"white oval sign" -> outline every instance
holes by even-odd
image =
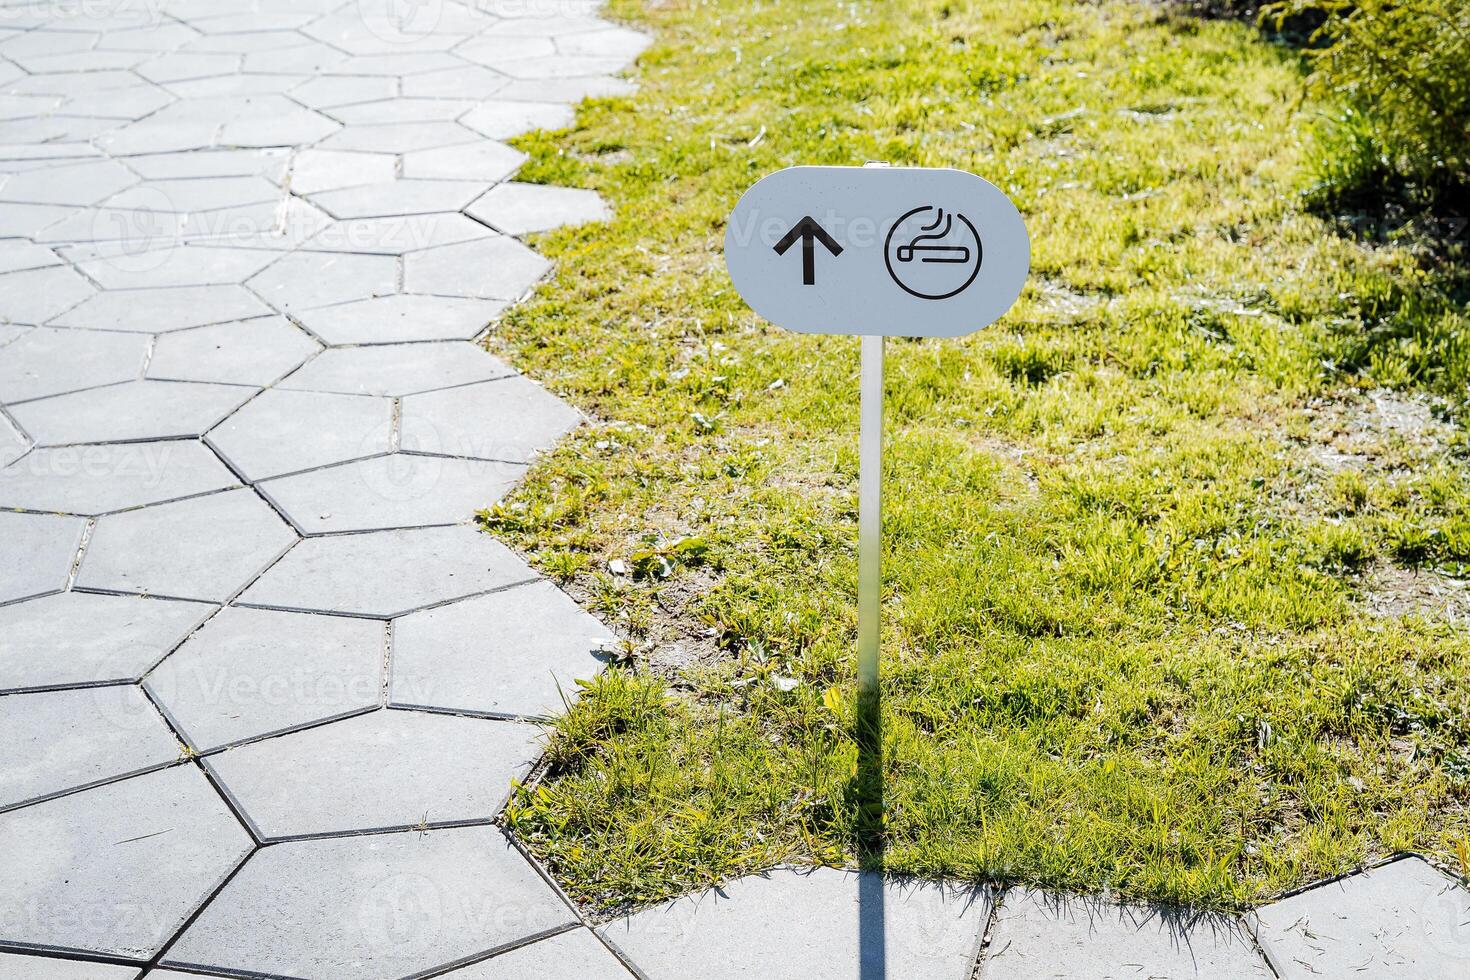
[[[1030,240],[1018,209],[1000,189],[976,175],[954,169],[802,166],[781,170],[760,180],[741,197],[728,220],[725,244],[726,264],[737,291],[762,317],[791,330],[811,333],[950,337],[970,333],[998,319],[1018,298],[1029,270]]]

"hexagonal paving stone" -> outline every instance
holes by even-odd
[[[541,450],[548,449],[581,422],[580,414],[534,382],[518,375],[494,381],[407,396],[402,402],[401,443],[404,449],[483,459],[528,462]]]
[[[31,447],[30,442],[17,430],[13,426],[8,419],[0,417],[0,467],[6,466],[22,457]]]
[[[148,368],[148,378],[254,385],[268,385],[298,366],[321,347],[284,317],[276,316],[169,333],[158,339]]]
[[[1272,974],[1240,922],[1222,917],[1171,916],[1156,908],[1122,906],[1097,899],[1050,894],[1014,888],[1005,895],[991,930],[990,948],[979,974],[981,980],[1123,980],[1133,977],[1166,977],[1181,980],[1271,980]]]
[[[615,57],[628,61],[635,58],[651,44],[651,36],[623,27],[610,26],[599,30],[577,33],[557,38],[557,50],[564,54],[609,57]]]
[[[96,525],[77,577],[77,587],[217,601],[223,601],[234,595],[298,539],[294,532],[251,489],[239,489],[102,517]]]
[[[1463,980],[1470,957],[1470,891],[1418,858],[1407,858],[1319,886],[1257,909],[1252,916],[1255,935],[1282,980],[1304,980],[1325,977],[1372,977],[1387,980]]]
[[[0,810],[179,761],[182,749],[156,710],[135,684],[15,695],[0,697]]]
[[[389,77],[338,75],[327,75],[314,77],[288,90],[290,96],[297,101],[317,110],[393,97],[397,91],[397,80]],[[321,151],[304,151],[310,153]]]
[[[195,437],[201,435],[253,395],[256,389],[242,386],[142,380],[40,399],[12,407],[13,417],[40,446],[51,446],[131,440]]]
[[[459,211],[487,190],[486,183],[461,180],[425,180],[399,179],[386,182],[312,194],[311,201],[337,219],[353,219]]]
[[[439,97],[443,98],[481,100],[487,99],[508,84],[509,80],[505,75],[479,65],[468,65],[463,67],[443,69],[404,78],[401,83],[402,95],[410,97]]]
[[[181,734],[196,751],[205,752],[248,739],[279,733],[376,707],[380,700],[385,637],[384,624],[373,620],[230,607],[222,610],[147,676],[145,684]]]
[[[570,105],[552,103],[495,99],[484,103],[464,116],[461,122],[466,126],[493,139],[504,140],[537,129],[555,130],[569,126],[575,117]]]
[[[4,273],[57,266],[65,263],[50,249],[21,239],[0,240],[0,273]]]
[[[404,291],[450,296],[512,300],[518,299],[548,271],[550,263],[513,238],[499,237],[413,252],[405,257]]]
[[[421,150],[404,154],[403,173],[405,177],[456,181],[478,181],[493,182],[502,180],[514,173],[526,160],[525,154],[504,144],[486,140],[472,143]]]
[[[210,432],[206,439],[248,479],[255,480],[383,453],[390,449],[393,435],[393,404],[391,399],[367,396],[286,390],[274,387],[261,393]]]
[[[453,121],[475,106],[475,101],[462,99],[397,97],[335,108],[327,112],[331,117],[349,125],[409,123],[432,121]]]
[[[0,506],[94,516],[123,509],[196,495],[238,485],[239,481],[205,445],[195,441],[173,440],[159,442],[72,446],[36,449],[20,460],[0,470]]]
[[[17,203],[84,206],[97,203],[114,193],[139,182],[139,178],[120,163],[110,160],[95,160],[11,174],[0,186],[0,200]]]
[[[254,295],[239,285],[215,285],[132,289],[102,292],[52,321],[57,326],[91,327],[143,333],[164,332],[267,315],[274,311]]]
[[[86,523],[80,518],[41,514],[28,514],[0,511],[0,536],[7,544],[0,554],[0,603],[49,594],[65,587]]]
[[[126,966],[34,955],[0,952],[0,976],[22,980],[135,980],[138,967]]]
[[[457,298],[400,295],[359,301],[314,310],[301,314],[302,324],[328,344],[376,344],[436,340],[470,340],[479,335],[505,308],[505,302]]]
[[[290,179],[291,190],[299,194],[311,194],[348,187],[368,185],[390,180],[394,177],[397,169],[397,160],[392,154],[321,150],[307,150],[299,153],[292,160]],[[328,79],[315,79],[319,82]]]
[[[318,149],[363,151],[398,154],[417,150],[476,142],[481,135],[456,123],[446,122],[425,122],[376,125],[359,124],[347,127],[324,140],[318,145]]]
[[[287,255],[248,281],[250,288],[278,309],[284,311],[305,309],[396,292],[396,262],[392,257],[325,252],[295,252]]]
[[[180,244],[170,236],[153,241],[71,246],[63,250],[67,258],[90,277],[109,290],[239,284],[270,263],[277,257],[267,250],[208,246],[201,244]]]
[[[525,467],[519,464],[404,453],[351,462],[259,483],[258,488],[305,535],[353,531],[449,525],[469,520],[477,511],[496,503],[524,475]]]
[[[510,951],[473,965],[443,975],[446,980],[521,980],[525,978],[566,978],[575,977],[579,980],[631,980],[632,975],[607,948],[588,929],[578,928]]]
[[[280,389],[397,396],[506,377],[514,373],[508,366],[480,348],[465,342],[435,343],[328,349],[281,383]]]
[[[448,212],[350,220],[333,223],[314,236],[303,248],[311,250],[367,252],[388,255],[400,255],[421,249],[491,237],[498,233],[483,224],[456,212]]]
[[[74,307],[95,294],[95,289],[78,273],[64,266],[51,267],[12,272],[0,275],[0,320],[16,323],[42,324]]]
[[[149,346],[148,337],[133,334],[99,331],[84,331],[37,327],[5,347],[5,355],[0,358],[0,400],[12,403],[120,382],[139,377]]]
[[[886,969],[887,976],[933,980],[968,980],[993,901],[985,890],[884,878],[877,875],[823,868],[808,872],[782,869],[729,882],[715,890],[666,903],[605,925],[598,930],[651,980],[679,980],[695,976],[711,980],[748,976],[800,976],[807,980],[851,980],[863,970]]]
[[[600,196],[594,191],[530,184],[506,183],[493,188],[466,209],[467,214],[507,234],[516,235],[549,230],[564,225],[606,220],[610,215]]]
[[[140,121],[123,126],[98,138],[98,145],[114,156],[211,148],[216,146],[259,147],[308,144],[328,136],[340,128],[339,124],[280,95],[262,94],[251,96],[231,96],[189,99],[166,107]]]
[[[391,980],[428,971],[575,923],[574,915],[494,827],[471,827],[435,831],[303,841],[275,845],[258,851],[168,952],[164,965],[245,970],[299,977],[352,977],[356,980]]]
[[[549,582],[538,582],[414,613],[395,621],[389,693],[391,704],[492,715],[547,716],[558,714],[578,693],[577,681],[599,673],[604,659],[597,654],[616,637],[607,628]]]
[[[65,592],[0,608],[0,693],[76,685],[135,682],[217,608],[210,604],[72,592]]]
[[[22,942],[65,950],[100,953],[141,960],[152,957],[251,849],[251,840],[196,766],[181,764],[0,815],[0,863],[7,871],[0,879],[0,907],[13,911],[0,921],[0,941]]]
[[[470,527],[452,527],[364,533],[305,539],[241,595],[240,604],[389,618],[425,607],[531,580],[537,577],[525,563],[501,544]]]
[[[381,710],[237,747],[206,757],[205,761],[263,840],[353,831],[382,830],[492,819],[509,795],[511,780],[526,771],[539,752],[538,729],[529,724],[399,710]]]

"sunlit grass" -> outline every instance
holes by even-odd
[[[1453,855],[1470,833],[1470,642],[1446,625],[1368,619],[1355,605],[1355,571],[1376,560],[1449,566],[1470,559],[1470,505],[1458,447],[1429,469],[1401,469],[1391,454],[1368,472],[1329,478],[1302,456],[1303,399],[1326,391],[1384,385],[1429,389],[1456,404],[1470,376],[1462,279],[1407,250],[1345,241],[1299,205],[1309,133],[1296,58],[1239,23],[1195,21],[1147,4],[1100,2],[621,2],[611,11],[657,34],[638,71],[638,95],[587,104],[573,130],[525,137],[526,178],[597,188],[616,209],[612,223],[543,236],[558,271],[534,299],[511,312],[491,343],[529,373],[601,421],[572,436],[487,523],[621,628],[637,652],[630,665],[592,683],[554,738],[551,778],[513,803],[510,824],[579,897],[607,906],[647,901],[783,860],[847,863],[854,853],[852,677],[857,397],[856,339],[790,335],[757,320],[732,292],[721,257],[724,215],[755,178],[787,164],[879,161],[968,168],[1002,185],[1025,213],[1035,246],[1031,286],[1004,321],[966,340],[890,342],[885,534],[886,867],[904,871],[1036,883],[1231,906],[1402,847]]]

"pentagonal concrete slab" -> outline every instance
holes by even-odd
[[[394,293],[396,289],[396,262],[392,257],[324,252],[295,252],[287,255],[248,282],[249,287],[279,310],[292,311]]]
[[[303,390],[398,397],[415,393],[505,377],[514,373],[508,366],[480,348],[466,341],[328,349],[280,383],[278,387],[285,390]]]
[[[407,396],[402,403],[402,443],[405,448],[475,458],[527,462],[538,452],[547,449],[581,422],[580,414],[533,382],[519,375],[499,380]]]
[[[0,400],[12,403],[126,381],[140,376],[149,345],[148,337],[133,334],[98,331],[82,331],[37,327],[6,346],[4,356],[0,358]]]
[[[26,402],[12,408],[13,417],[40,446],[198,437],[255,394],[253,387],[152,380],[140,380]]]
[[[85,521],[80,518],[41,514],[31,514],[0,511],[0,539],[6,540],[6,546],[0,553],[0,603],[40,596],[62,590],[65,586],[85,528]]]
[[[210,432],[207,440],[249,479],[256,480],[387,452],[391,446],[393,431],[393,404],[390,399],[371,396],[295,391],[273,388],[261,393]]]
[[[148,369],[148,377],[157,379],[265,386],[288,373],[321,347],[284,317],[274,316],[171,333],[158,338]]]
[[[193,440],[173,440],[158,442],[125,443],[39,448],[0,471],[0,506],[83,515],[95,515],[237,486],[239,481],[204,444]]]
[[[538,582],[413,613],[395,621],[389,692],[390,703],[469,713],[509,716],[549,716],[557,714],[578,695],[577,679],[590,678],[602,669],[602,649],[616,638],[609,630],[549,582]]]
[[[1470,891],[1418,858],[1406,858],[1321,886],[1257,909],[1252,918],[1256,936],[1282,980],[1369,976],[1391,980],[1464,980],[1470,955]]]
[[[126,685],[0,696],[0,810],[179,761],[182,748],[137,685]]]
[[[246,487],[99,518],[77,576],[77,587],[215,601],[226,601],[255,577],[298,539],[295,534],[254,491]]]
[[[0,907],[12,911],[0,923],[0,942],[21,942],[64,950],[99,953],[141,960],[153,956],[250,850],[251,840],[197,767],[179,765],[0,814],[0,866],[7,868],[0,880]]]
[[[578,928],[513,950],[476,964],[442,975],[448,980],[521,980],[525,978],[577,978],[581,980],[629,980],[632,976],[613,954],[586,928]]]
[[[340,532],[448,525],[467,521],[478,511],[498,501],[524,474],[525,467],[520,464],[405,453],[395,453],[262,482],[257,487],[292,523],[301,534],[312,535]]]
[[[14,978],[18,980],[135,980],[138,970],[137,966],[125,966],[37,955],[0,952],[0,977]]]
[[[301,315],[302,324],[328,344],[375,344],[437,340],[470,340],[477,336],[500,314],[506,304],[502,302],[456,298],[400,295],[353,302],[309,311]]]
[[[279,733],[376,707],[381,695],[385,629],[379,621],[230,607],[222,610],[147,676],[146,686],[190,746],[201,753],[260,736]]]
[[[241,604],[390,618],[422,608],[534,579],[534,572],[504,546],[468,526],[377,532],[305,539],[241,595]]]
[[[505,183],[493,188],[466,208],[467,214],[509,235],[519,235],[550,230],[562,226],[605,220],[611,215],[599,195],[593,191],[533,184]]]
[[[1157,908],[1128,907],[1100,900],[1013,889],[1005,894],[991,930],[991,941],[979,975],[982,980],[1128,980],[1141,976],[1170,977],[1179,980],[1271,980],[1271,972],[1246,931],[1236,920],[1219,917],[1171,917]]]
[[[171,650],[217,607],[208,604],[73,592],[65,592],[0,608],[0,693],[68,686],[136,681]]]
[[[512,779],[523,774],[539,753],[538,729],[528,724],[407,711],[381,710],[225,750],[204,760],[263,839],[390,829],[492,819],[508,796]]]
[[[145,333],[156,333],[267,315],[274,312],[256,296],[238,285],[214,285],[104,291],[53,320],[55,325],[98,328]]]
[[[808,980],[850,980],[866,970],[894,977],[923,977],[932,980],[969,980],[991,904],[988,892],[938,884],[911,882],[825,868],[809,872],[783,870],[738,879],[712,891],[663,904],[598,929],[650,980],[680,980],[693,976],[714,980],[749,976],[766,977],[799,975]]]
[[[372,76],[316,76],[290,89],[289,94],[293,99],[317,110],[329,109],[338,106],[357,104],[384,98],[391,98],[397,91],[396,79],[390,77]],[[305,151],[303,155],[321,151]]]
[[[510,82],[507,77],[486,67],[475,65],[469,65],[458,68],[448,68],[407,77],[401,81],[402,95],[410,97],[436,97],[456,99],[484,100],[492,96]]]
[[[449,296],[511,300],[518,299],[547,272],[551,264],[513,238],[499,237],[417,251],[404,257],[404,291]]]
[[[433,831],[292,842],[270,846],[256,853],[168,952],[164,965],[246,970],[296,977],[352,977],[356,980],[389,980],[421,973],[574,923],[575,917],[494,827],[472,827]]]
[[[0,274],[0,321],[29,324],[42,324],[74,307],[95,294],[95,288],[73,270],[64,266],[58,266]]]

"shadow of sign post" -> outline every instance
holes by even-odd
[[[881,475],[883,448],[884,337],[958,337],[997,320],[1018,298],[1029,270],[1030,239],[1018,210],[1001,190],[974,174],[952,169],[898,168],[873,163],[865,167],[791,167],[766,176],[745,192],[727,220],[725,260],[735,288],[757,314],[796,332],[861,335],[857,697],[853,735],[858,763],[847,794],[855,816],[857,854],[864,871],[882,872],[886,842],[882,721],[879,658],[881,630]],[[859,980],[882,980],[888,974],[883,876],[874,873],[859,875]]]

